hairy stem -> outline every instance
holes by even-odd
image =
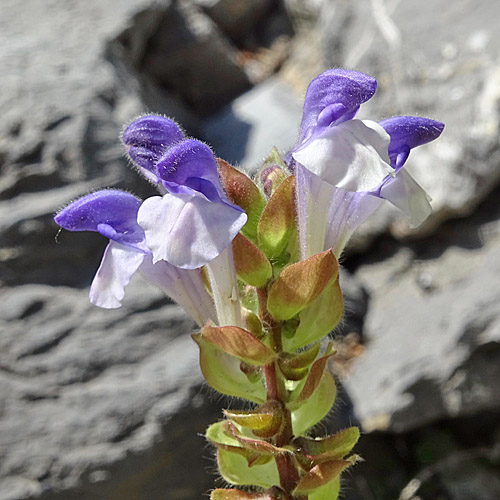
[[[291,412],[287,409],[286,405],[288,397],[284,381],[276,361],[264,367],[264,371],[267,390],[267,400],[274,400],[281,403],[283,412],[284,422],[280,431],[273,439],[274,445],[282,447],[291,444],[294,436],[292,427]],[[270,341],[272,349],[279,355],[283,352],[281,333],[281,325],[272,318],[267,309],[267,289],[258,287],[257,292],[259,307],[260,318],[265,329],[269,334]],[[299,475],[295,461],[290,454],[284,454],[276,457],[275,459],[280,479],[280,486],[292,499],[293,497],[291,493],[297,484],[299,479]]]

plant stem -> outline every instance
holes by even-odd
[[[267,400],[274,400],[280,402],[282,407],[284,422],[280,431],[273,439],[274,445],[282,447],[291,444],[294,436],[292,427],[291,412],[287,409],[286,405],[288,397],[284,381],[280,375],[280,371],[276,361],[264,367],[264,371],[267,390]],[[273,319],[267,309],[267,289],[258,287],[257,292],[259,307],[259,312],[262,324],[269,335],[271,347],[275,353],[279,355],[283,352],[281,333],[281,325]],[[280,479],[280,487],[293,499],[292,492],[299,480],[299,475],[296,464],[291,454],[283,454],[275,457],[277,467]]]

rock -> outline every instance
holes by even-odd
[[[471,451],[453,454],[424,470],[415,478],[411,480],[401,493],[399,500],[434,500],[438,498],[444,498],[452,500],[491,500],[500,497],[500,466],[498,462],[498,450],[490,449],[477,449]]]
[[[156,33],[151,36],[139,67],[138,71],[150,76],[159,86],[181,96],[183,101],[198,115],[206,115],[212,113],[252,86],[242,65],[238,63],[238,51],[219,31],[214,23],[206,16],[192,7],[188,2],[179,2],[176,8],[165,11],[158,24]]]
[[[275,145],[280,152],[286,152],[294,145],[302,113],[302,103],[292,89],[277,76],[268,80],[233,101],[231,105],[205,122],[202,129],[201,134],[213,147],[217,155],[247,170],[255,171]]]
[[[229,0],[194,0],[194,2],[204,10],[219,27],[233,39],[240,40],[253,30],[257,22],[263,20],[263,15],[267,13],[271,5],[271,0],[252,0],[244,2],[236,2]]]
[[[101,310],[89,305],[86,291],[35,285],[21,286],[1,292],[2,308],[0,320],[0,385],[1,389],[0,424],[0,496],[2,500],[27,498],[60,499],[113,499],[133,490],[136,498],[198,498],[211,487],[212,479],[207,473],[203,438],[198,436],[209,423],[220,417],[220,407],[206,399],[207,389],[200,390],[202,378],[198,365],[198,350],[189,335],[194,325],[177,306],[170,305],[162,295],[137,279],[131,286],[122,310]]]
[[[403,432],[423,426],[440,419],[477,415],[483,412],[500,410],[500,399],[497,387],[500,376],[500,239],[496,220],[498,209],[496,201],[498,194],[494,194],[483,208],[485,214],[461,222],[449,223],[440,231],[441,239],[425,240],[412,248],[399,248],[388,245],[380,250],[386,259],[361,265],[355,275],[365,286],[370,297],[363,331],[367,341],[366,352],[355,361],[352,373],[346,387],[364,429]]]

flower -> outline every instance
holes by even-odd
[[[116,190],[98,191],[73,202],[56,215],[55,220],[61,227],[73,231],[96,231],[111,239],[92,285],[90,296],[93,303],[102,307],[111,308],[120,306],[124,291],[132,276],[138,270],[187,309],[201,326],[209,319],[216,320],[212,302],[202,283],[199,268],[210,263],[222,254],[231,261],[230,244],[248,218],[243,210],[229,202],[220,183],[215,159],[209,147],[197,140],[186,138],[174,122],[166,118],[148,115],[134,121],[124,130],[123,139],[131,159],[146,178],[157,186],[163,196],[152,196],[143,202],[131,194]],[[218,292],[212,290],[216,305]]]
[[[67,206],[55,216],[55,222],[63,228],[72,231],[93,231],[98,232],[110,240],[105,250],[101,264],[92,283],[90,291],[90,301],[101,308],[119,308],[127,286],[133,274],[138,271],[149,281],[155,284],[187,311],[201,327],[207,320],[216,317],[210,296],[204,288],[200,271],[179,269],[164,260],[153,265],[151,253],[145,243],[144,231],[137,223],[137,213],[142,201],[129,193],[110,189],[95,192],[78,199]]]
[[[377,123],[373,121],[354,119],[360,106],[374,95],[376,88],[376,80],[362,73],[339,69],[333,69],[324,72],[312,81],[307,90],[298,142],[286,158],[288,165],[295,173],[297,180],[297,202],[299,234],[301,257],[305,258],[332,246],[336,255],[340,255],[352,232],[380,206],[381,200],[386,199],[400,209],[410,217],[412,225],[417,226],[427,218],[431,210],[427,194],[403,167],[411,149],[436,139],[445,127],[442,123],[430,119],[407,116],[396,117]]]

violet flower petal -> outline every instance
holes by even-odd
[[[169,119],[161,116],[151,115],[146,115],[130,123],[126,128],[123,134],[123,141],[132,160],[139,168],[142,174],[149,180],[154,182],[158,182],[158,177],[156,171],[156,163],[161,156],[169,147],[183,139],[183,133],[176,123]]]
[[[213,153],[207,145],[194,139],[186,139],[169,148],[157,163],[157,168],[159,176],[167,189],[171,188],[173,184],[182,185],[187,185],[196,189],[193,179],[203,179],[213,185],[221,198],[225,198],[219,177],[217,167]],[[208,187],[208,184],[203,184]]]
[[[224,202],[214,203],[201,194],[193,191],[193,193],[168,194],[162,197],[151,197],[144,202],[139,210],[138,217],[138,222],[145,232],[146,242],[153,255],[153,262],[165,260],[178,267],[186,269],[193,269],[205,265],[221,253],[231,242],[247,220],[246,214],[240,209]]]
[[[145,251],[144,242],[144,232],[137,222],[137,213],[142,202],[137,198],[129,193],[110,189],[95,192],[78,199],[71,203],[59,212],[54,218],[55,222],[61,227],[70,231],[93,231],[98,232],[116,242]]]
[[[125,294],[125,288],[129,283],[132,276],[141,265],[146,255],[145,253],[111,240],[106,248],[99,268],[95,276],[90,289],[90,302],[97,306],[108,309],[117,308],[121,306],[121,302]]]
[[[353,118],[358,110],[360,105],[368,100],[374,95],[376,88],[376,80],[369,76],[358,72],[340,69],[332,69],[322,73],[310,83],[306,93],[298,143],[299,147],[314,136],[320,135],[327,127]]]
[[[411,116],[397,116],[379,122],[389,135],[390,141],[388,152],[391,159],[391,165],[398,171],[403,165],[408,157],[410,150],[416,147],[432,141],[438,138],[441,134],[444,128],[444,124],[440,122],[426,118]]]

